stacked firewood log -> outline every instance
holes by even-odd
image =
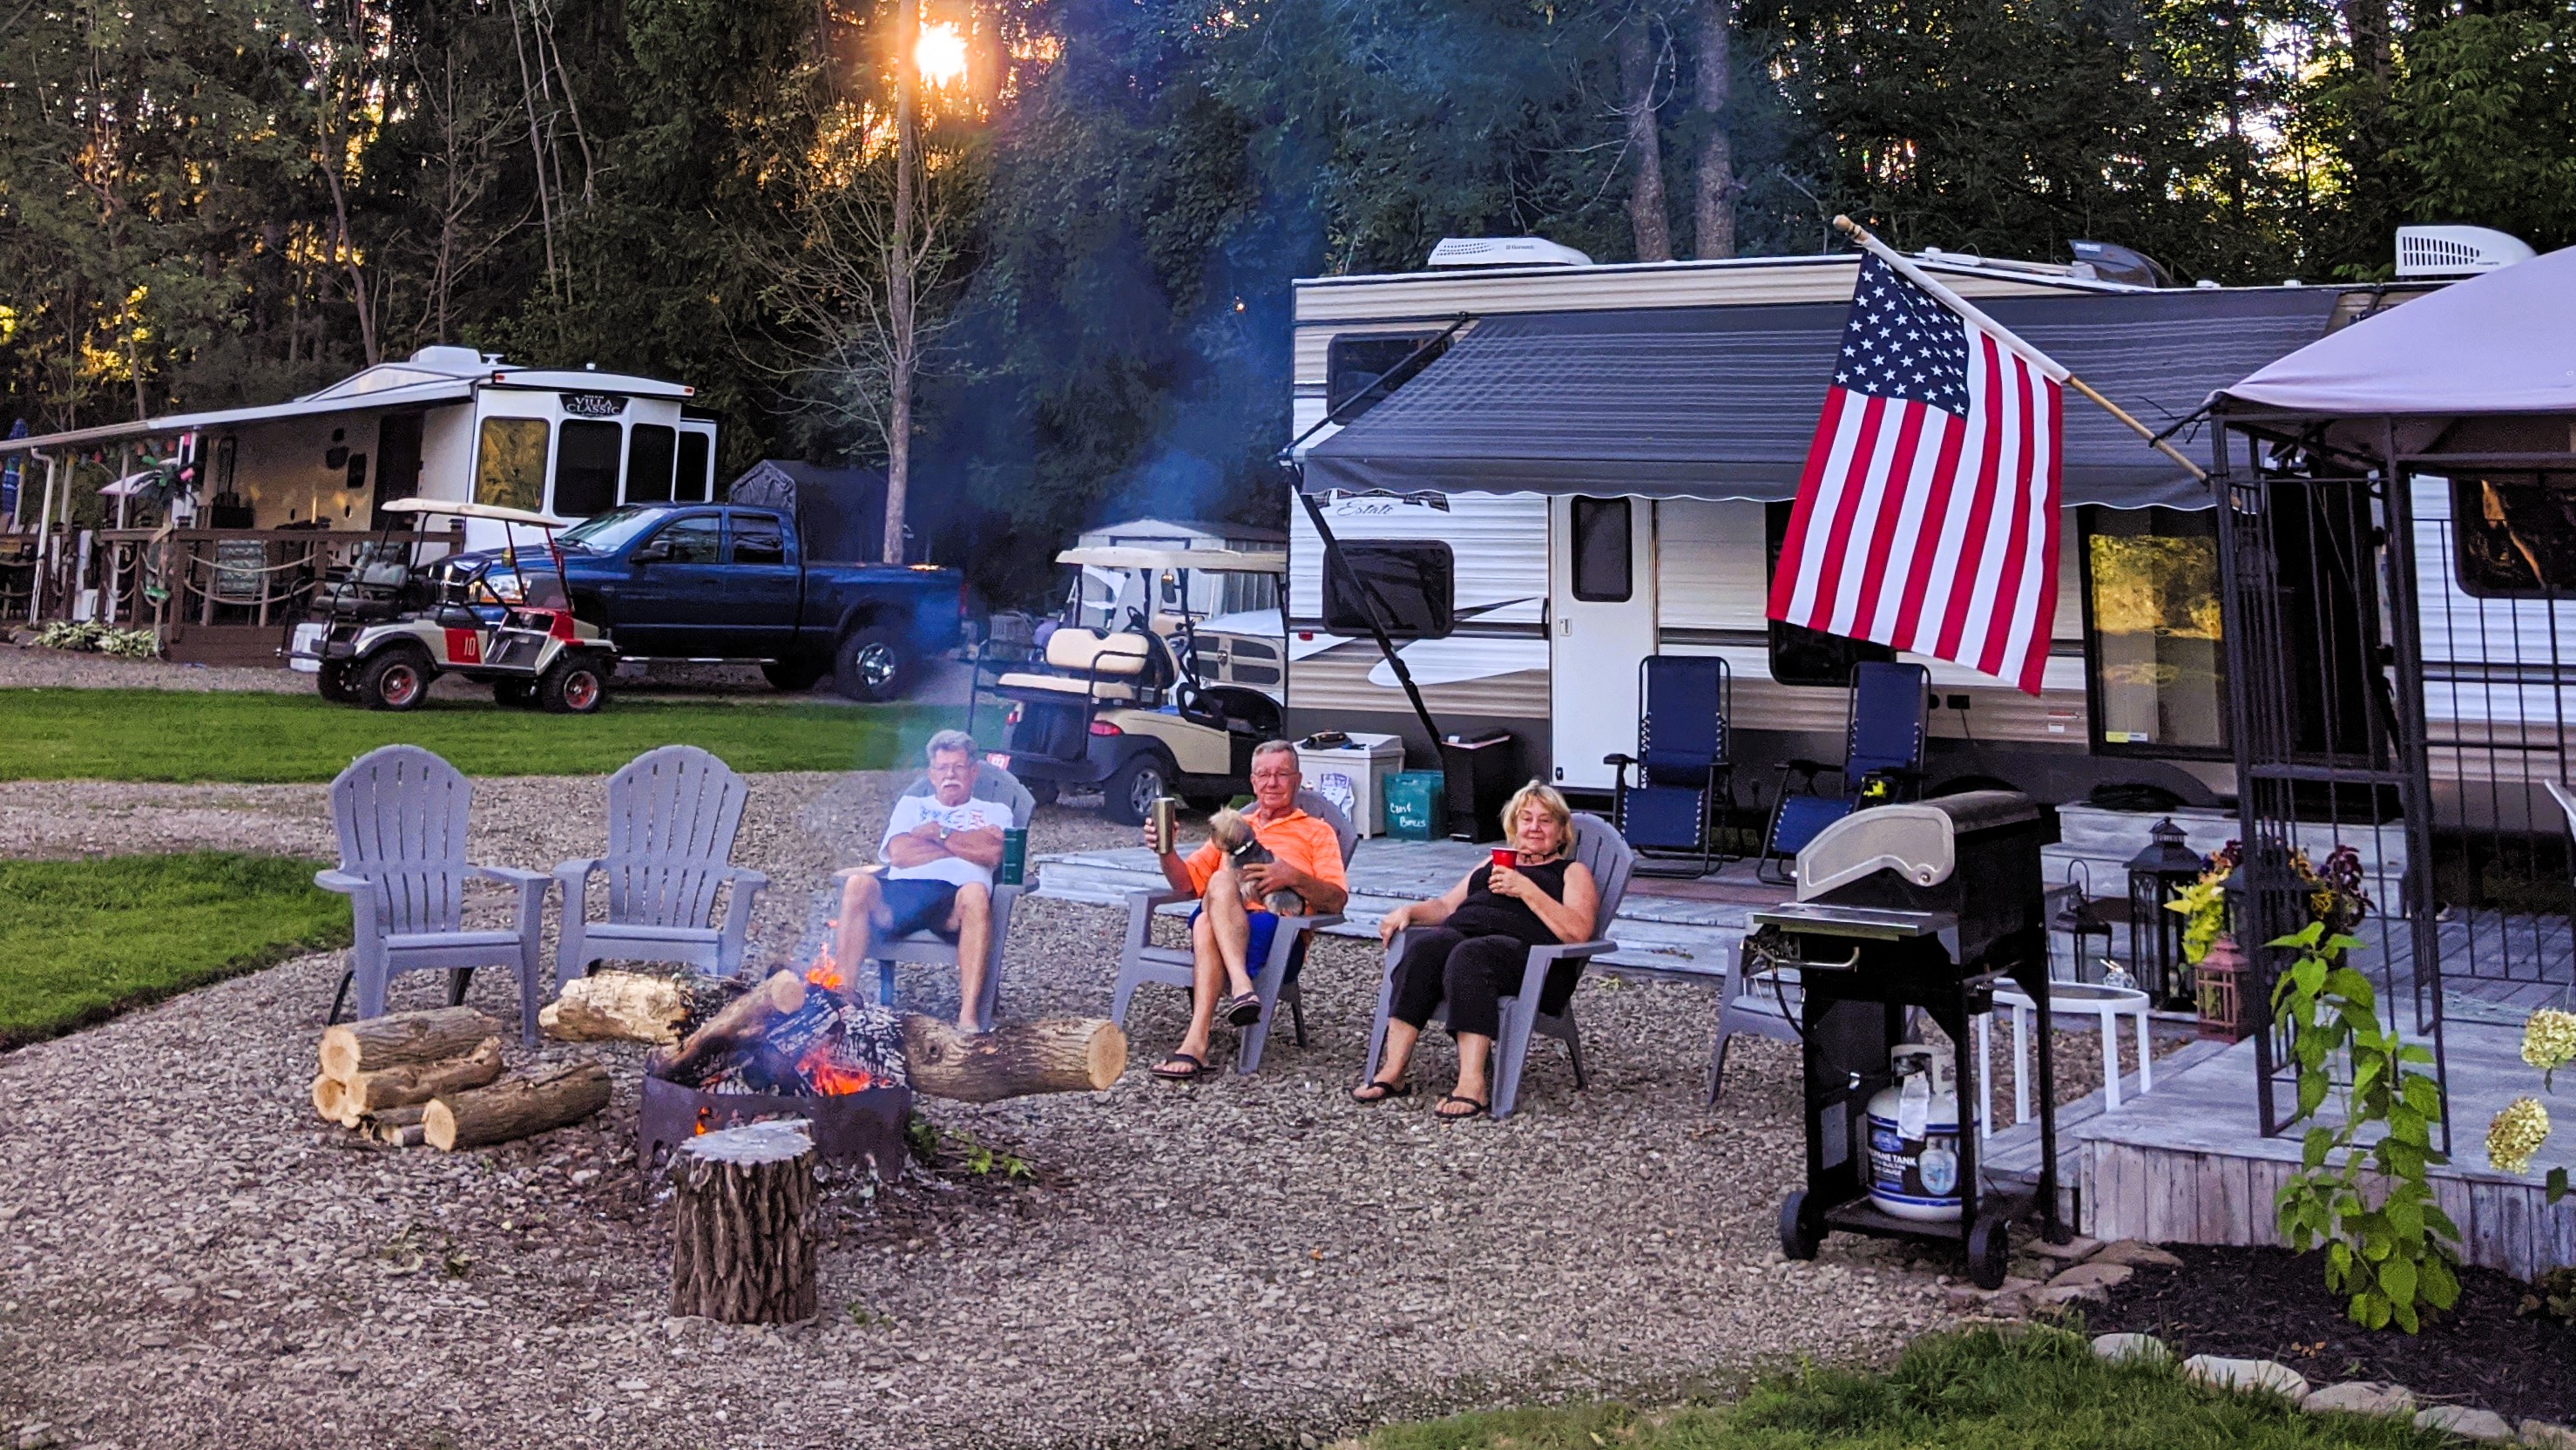
[[[452,1008],[402,1013],[326,1028],[319,1049],[319,1071],[310,1088],[314,1107],[321,1117],[401,1147],[424,1144],[449,1151],[524,1137],[577,1121],[604,1107],[610,1095],[606,1069],[586,1062],[504,1074],[499,1023],[471,1008]]]

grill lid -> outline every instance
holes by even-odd
[[[1892,870],[1916,888],[1929,888],[1948,880],[1957,866],[1956,836],[2029,822],[2038,818],[2036,803],[2019,792],[1997,790],[1960,793],[1919,802],[1885,804],[1855,811],[1820,832],[1797,856],[1797,899],[1805,902],[1882,870]]]

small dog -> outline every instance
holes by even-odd
[[[1250,819],[1228,807],[1213,813],[1208,820],[1211,838],[1232,860],[1239,872],[1246,866],[1270,863],[1274,858],[1255,836]],[[1306,903],[1295,891],[1283,888],[1266,893],[1262,901],[1271,911],[1282,916],[1301,914]]]

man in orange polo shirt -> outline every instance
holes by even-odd
[[[1273,860],[1241,867],[1212,840],[1185,860],[1173,850],[1162,853],[1159,864],[1173,889],[1202,900],[1191,921],[1194,968],[1191,1024],[1178,1048],[1152,1071],[1157,1077],[1180,1082],[1205,1073],[1213,1022],[1221,1010],[1233,1026],[1250,1026],[1261,1012],[1252,975],[1266,964],[1280,919],[1265,906],[1265,898],[1280,891],[1294,891],[1310,914],[1339,913],[1349,897],[1338,838],[1331,825],[1298,809],[1294,800],[1303,782],[1294,747],[1277,739],[1255,747],[1249,776],[1257,806],[1246,815],[1256,838]]]

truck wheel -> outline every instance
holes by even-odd
[[[323,661],[316,676],[318,693],[325,700],[337,703],[353,703],[358,699],[351,685],[351,662],[344,660]]]
[[[1115,770],[1104,785],[1104,815],[1114,823],[1132,826],[1143,825],[1153,799],[1167,793],[1168,778],[1160,759],[1149,751],[1132,756]]]
[[[512,708],[533,708],[537,702],[537,684],[531,680],[496,680],[492,687],[497,705]]]
[[[762,675],[772,687],[780,692],[795,694],[810,691],[823,677],[826,671],[820,664],[805,660],[777,660],[763,663],[760,667]]]
[[[842,640],[835,657],[833,677],[836,691],[849,699],[865,702],[887,701],[899,698],[909,683],[912,664],[895,631],[880,626],[854,630]]]
[[[607,696],[605,678],[597,661],[586,654],[567,653],[548,670],[537,685],[537,701],[544,710],[551,713],[589,714],[599,711]]]
[[[412,645],[391,645],[375,653],[359,664],[350,688],[356,700],[371,710],[406,711],[416,708],[426,696],[435,672],[424,651]]]

